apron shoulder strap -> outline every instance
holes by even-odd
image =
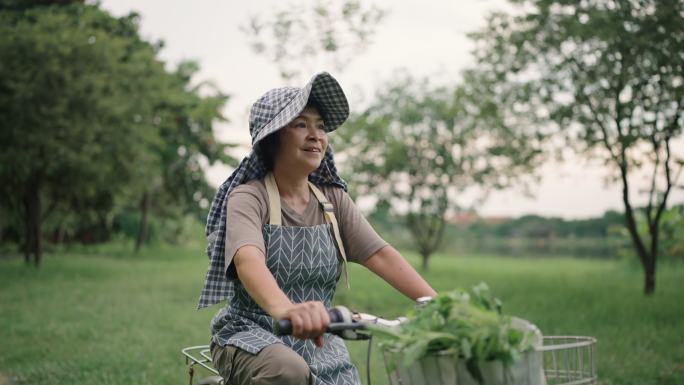
[[[269,224],[274,225],[282,225],[281,212],[281,208],[280,197],[275,179],[271,171],[265,176],[265,184],[269,201],[269,207],[270,213]]]
[[[338,222],[334,213],[334,206],[328,201],[323,192],[310,182],[309,181],[309,186],[324,210],[324,214],[326,222],[332,225],[334,235],[338,248],[343,259],[345,277],[347,288],[350,288],[347,267],[347,256],[341,239]]]

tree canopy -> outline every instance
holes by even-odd
[[[300,4],[289,3],[267,15],[253,15],[241,29],[246,35],[254,52],[266,57],[277,65],[281,78],[286,80],[295,79],[314,70],[317,66],[324,65],[341,72],[352,59],[365,50],[377,26],[385,16],[385,11],[375,6],[368,6],[357,0],[317,0]]]
[[[674,152],[673,141],[682,134],[684,103],[684,4],[678,0],[622,0],[573,2],[554,0],[516,0],[511,2],[519,6],[513,15],[498,13],[491,16],[485,29],[473,35],[477,43],[476,56],[478,70],[495,84],[494,91],[514,90],[515,101],[511,106],[514,112],[534,115],[543,128],[557,134],[580,153],[602,159],[614,170],[614,181],[621,184],[626,226],[645,272],[645,293],[652,293],[655,288],[655,272],[658,249],[660,223],[672,189],[676,187],[684,162],[684,155]],[[647,235],[638,232],[630,178],[635,172],[647,170],[650,181],[644,213],[648,226]]]
[[[196,69],[193,65],[181,65],[175,73],[169,73],[156,56],[162,44],[143,41],[138,34],[139,17],[134,13],[117,19],[95,6],[76,3],[66,5],[4,6],[0,12],[0,54],[3,58],[0,68],[0,112],[3,127],[0,135],[0,178],[3,212],[8,212],[16,227],[23,223],[22,237],[26,256],[33,255],[35,263],[39,263],[43,233],[42,225],[52,214],[60,219],[49,222],[62,231],[66,226],[72,231],[95,227],[109,228],[117,211],[156,185],[174,185],[165,193],[186,196],[180,201],[185,207],[197,206],[197,201],[208,194],[205,181],[199,166],[200,161],[228,160],[221,145],[213,138],[212,123],[221,118],[220,109],[227,99],[224,95],[200,96],[199,89],[190,87],[190,78]]]
[[[507,186],[530,173],[541,159],[537,139],[509,129],[489,100],[473,91],[481,86],[475,78],[469,78],[469,82],[457,87],[432,87],[427,82],[403,77],[381,90],[370,107],[353,117],[335,136],[335,143],[343,153],[348,177],[359,195],[372,195],[378,198],[380,205],[385,205],[402,214],[423,258],[423,266],[427,268],[429,255],[438,247],[443,233],[446,216],[462,208],[467,204],[460,195],[469,188],[477,185],[483,194],[489,189]]]

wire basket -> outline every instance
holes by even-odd
[[[499,361],[494,361],[479,363],[484,385],[568,385],[597,384],[596,365],[595,338],[576,336],[545,336],[543,340],[543,345],[532,351],[525,353],[519,361],[506,367]],[[408,367],[404,367],[398,364],[402,356],[401,352],[391,351],[384,351],[385,363],[388,371],[389,383],[393,385],[481,385],[470,374],[464,362],[450,353],[436,353],[423,358]]]
[[[596,339],[592,337],[576,336],[544,336],[544,346],[536,349],[543,353],[543,367],[547,385],[566,385],[597,384],[596,351]]]

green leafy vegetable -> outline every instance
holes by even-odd
[[[476,362],[483,361],[501,360],[506,366],[518,360],[523,353],[533,348],[531,331],[524,331],[513,327],[510,317],[503,315],[501,301],[494,297],[485,283],[481,283],[467,292],[459,289],[440,294],[422,307],[409,314],[409,319],[396,329],[377,326],[372,327],[374,334],[382,339],[380,346],[384,349],[394,352],[401,352],[401,364],[406,367],[426,356],[436,353],[451,353],[464,360],[470,374],[481,383],[482,377]],[[397,362],[390,363],[393,367]]]

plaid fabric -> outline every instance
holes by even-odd
[[[253,146],[262,139],[283,127],[297,117],[304,108],[311,97],[321,106],[321,113],[325,123],[326,131],[333,131],[345,121],[349,114],[349,107],[342,89],[335,79],[327,73],[322,73],[315,76],[303,89],[291,87],[280,88],[269,91],[253,104],[250,114],[250,132]]]
[[[327,73],[319,73],[303,88],[286,87],[270,90],[253,104],[250,115],[250,131],[253,147],[263,138],[285,126],[300,114],[311,96],[320,105],[327,132],[333,131],[345,121],[349,113],[349,107],[343,91],[335,79]],[[228,196],[238,186],[252,180],[264,178],[267,171],[257,152],[252,151],[249,156],[243,159],[238,167],[220,187],[212,203],[208,216],[205,231],[208,241],[206,252],[209,259],[209,266],[198,304],[199,309],[218,303],[234,295],[233,282],[225,278],[225,268],[226,206]],[[333,159],[332,149],[329,145],[321,165],[309,176],[309,180],[316,185],[334,185],[347,190],[346,183],[338,175]]]

